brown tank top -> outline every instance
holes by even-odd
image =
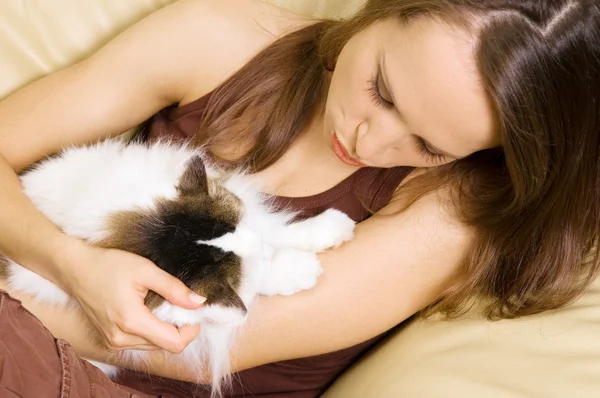
[[[320,396],[334,380],[383,336],[379,336],[361,344],[335,352],[312,357],[278,362],[264,365],[237,373],[233,378],[233,390],[226,394],[227,397],[311,398]],[[286,197],[276,197],[279,204],[300,212],[302,216],[313,216],[329,208],[335,208],[344,212],[357,222],[363,221],[371,214],[369,210],[377,211],[389,202],[395,189],[413,168],[405,167],[381,169],[368,167],[360,169],[337,185],[330,189],[317,195],[296,198]],[[207,104],[210,98],[210,94],[180,107],[173,106],[166,108],[157,114],[148,122],[146,139],[153,141],[159,138],[167,137],[178,140],[187,140],[196,132]],[[144,392],[166,397],[209,397],[209,392],[204,386],[132,372],[126,372],[121,375],[118,382]]]

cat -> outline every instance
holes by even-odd
[[[109,139],[92,145],[67,148],[55,156],[45,159],[20,175],[24,191],[38,209],[67,234],[80,238],[100,247],[121,249],[141,255],[184,282],[187,286],[208,300],[199,310],[188,310],[170,304],[153,291],[148,294],[144,302],[159,319],[177,325],[201,323],[201,331],[197,338],[177,357],[198,374],[210,373],[212,396],[220,396],[223,382],[228,382],[230,349],[237,332],[245,320],[256,295],[288,295],[314,287],[322,269],[316,254],[353,238],[354,222],[342,212],[332,209],[310,218],[300,220],[295,212],[277,208],[270,197],[261,193],[259,185],[242,172],[225,172],[210,164],[202,150],[179,143],[161,141],[150,144]],[[6,258],[0,270],[13,290],[29,294],[45,302],[61,306],[77,306],[76,301],[51,282]],[[120,353],[134,361],[144,361],[145,351],[126,350]],[[118,367],[90,361],[112,378],[118,373]]]

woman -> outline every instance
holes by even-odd
[[[177,330],[155,320],[143,306],[143,298],[150,288],[178,305],[194,308],[200,300],[191,300],[188,289],[145,260],[128,253],[97,249],[59,233],[20,193],[15,172],[69,144],[81,144],[121,133],[149,118],[149,140],[169,134],[208,146],[211,155],[225,165],[245,165],[268,183],[266,190],[312,212],[314,200],[322,207],[337,206],[341,195],[353,212],[362,202],[376,214],[358,211],[353,217],[359,221],[354,241],[321,255],[325,270],[315,289],[285,298],[260,299],[232,354],[233,369],[238,373],[233,395],[316,396],[343,370],[386,331],[424,309],[456,315],[476,293],[490,298],[490,317],[514,317],[559,307],[576,297],[597,274],[597,259],[582,265],[598,238],[599,129],[600,9],[598,1],[538,0],[372,0],[349,21],[316,23],[254,0],[182,0],[145,19],[87,60],[33,84],[0,103],[0,138],[2,197],[0,251],[57,283],[81,302],[83,313],[66,313],[16,296],[56,336],[66,339],[84,356],[109,362],[111,350],[132,349],[181,351],[198,331],[193,326]],[[120,381],[147,393],[190,396],[197,386],[131,373]],[[146,370],[169,379],[205,381],[156,354]],[[88,370],[62,342],[58,350],[63,365],[68,357],[71,377]],[[92,344],[85,338],[91,321],[105,339],[103,346]],[[17,304],[4,296],[5,307],[24,317]],[[94,385],[117,388],[97,375]]]

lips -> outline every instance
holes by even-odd
[[[337,157],[343,162],[351,166],[360,167],[366,167],[367,165],[349,156],[345,148],[341,142],[340,142],[335,133],[333,133],[332,138],[332,142],[333,150]]]

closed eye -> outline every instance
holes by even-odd
[[[396,109],[396,106],[392,98],[390,93],[383,80],[381,69],[378,69],[377,73],[368,81],[368,91],[372,100],[376,105],[385,109]],[[414,135],[416,147],[417,146],[418,153],[425,158],[427,162],[436,163],[440,163],[451,158],[457,158],[431,149],[429,144],[420,136]]]
[[[377,106],[381,106],[387,109],[393,109],[395,105],[391,99],[386,96],[387,90],[384,86],[381,80],[381,74],[379,70],[376,75],[369,79],[368,86],[368,90],[372,100]]]
[[[417,148],[419,152],[428,162],[437,163],[443,162],[447,158],[444,154],[437,153],[429,149],[427,142],[423,138],[418,136],[414,136]]]

